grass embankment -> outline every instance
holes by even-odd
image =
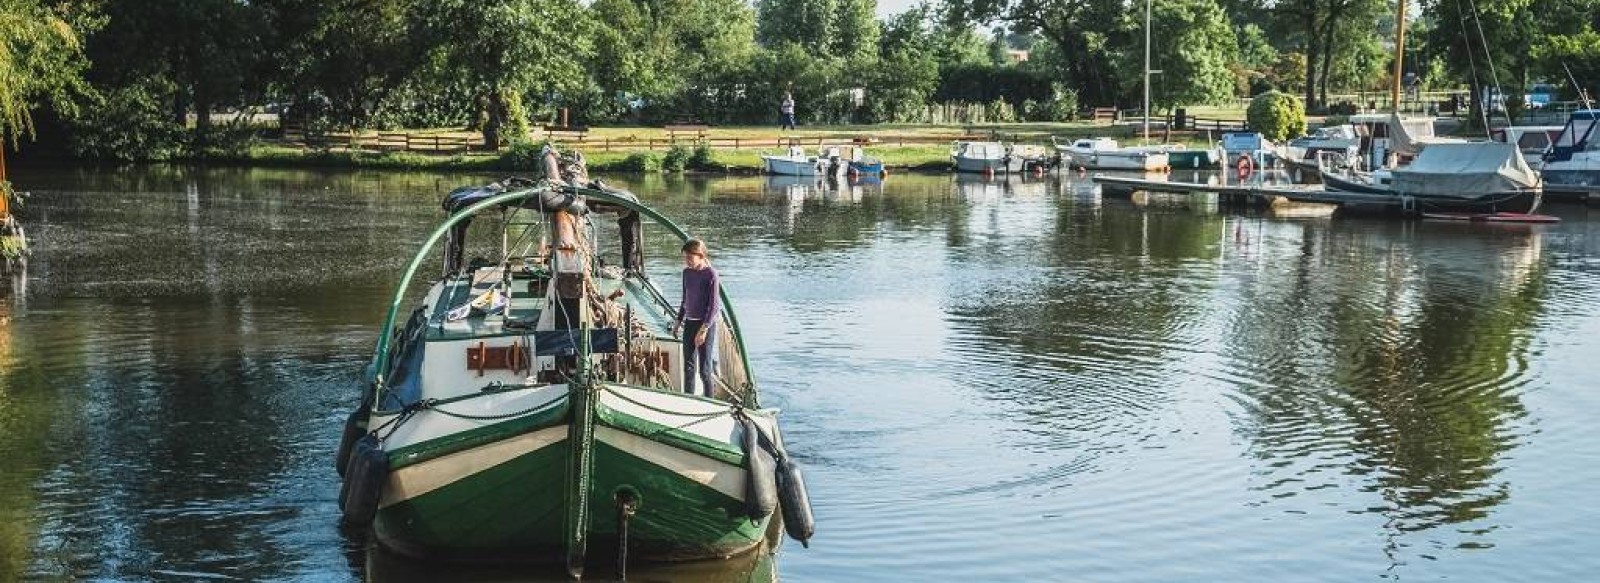
[[[548,135],[538,130],[533,140],[553,139],[561,148],[584,152],[593,172],[620,172],[655,171],[653,165],[641,162],[641,158],[664,159],[673,145],[692,150],[701,139],[713,150],[709,163],[692,164],[687,170],[702,172],[755,173],[762,170],[761,154],[778,151],[790,139],[813,150],[820,143],[846,143],[865,139],[867,155],[881,159],[889,168],[945,172],[950,168],[950,142],[961,140],[990,140],[1029,144],[1049,144],[1052,138],[1063,141],[1081,137],[1108,136],[1128,141],[1137,140],[1139,127],[1133,124],[1099,125],[1085,122],[964,125],[926,125],[896,124],[841,126],[813,126],[781,132],[769,126],[717,127],[706,129],[703,136],[669,132],[663,128],[633,127],[593,127],[580,141],[569,134]],[[344,148],[316,149],[281,140],[251,147],[242,154],[218,156],[211,161],[249,165],[490,172],[527,171],[530,157],[513,149],[490,152],[438,154],[409,151],[384,151]],[[476,140],[478,135],[450,128],[405,132],[421,144],[436,136],[451,140]],[[1152,141],[1185,143],[1196,147],[1208,142],[1203,134],[1163,134],[1152,132]],[[356,134],[357,142],[370,145],[379,141],[378,132]]]

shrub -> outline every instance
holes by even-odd
[[[643,172],[649,173],[660,172],[662,168],[662,158],[653,152],[636,152],[631,154],[621,162],[620,167],[623,171]]]
[[[714,152],[708,144],[700,144],[695,147],[691,156],[688,161],[688,167],[692,169],[705,171],[720,170],[724,170],[723,165],[716,160]]]
[[[1016,121],[1016,113],[1013,107],[1008,103],[1002,99],[998,98],[985,105],[985,118],[988,123],[1010,123]]]
[[[1355,103],[1347,100],[1334,103],[1327,107],[1327,113],[1330,115],[1337,115],[1348,116],[1356,114],[1358,109]]]
[[[669,149],[661,160],[661,170],[669,172],[680,172],[686,169],[693,153],[687,148],[679,145],[674,145]]]
[[[1267,139],[1277,141],[1304,134],[1306,126],[1304,105],[1292,96],[1276,91],[1271,91],[1253,98],[1247,110],[1247,122],[1250,128],[1262,134]]]
[[[502,167],[520,171],[530,171],[543,170],[540,166],[542,152],[548,144],[548,140],[537,142],[523,138],[513,138],[508,147],[502,150],[499,157]]]

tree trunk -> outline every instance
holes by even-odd
[[[1305,106],[1308,111],[1316,110],[1318,103],[1316,97],[1316,84],[1319,56],[1319,51],[1315,9],[1307,9],[1305,24],[1306,30],[1305,88]]]
[[[486,117],[483,127],[484,147],[491,150],[497,150],[500,143],[500,136],[505,117],[505,110],[504,97],[501,91],[493,90],[488,93],[486,104]]]
[[[1322,34],[1323,39],[1321,45],[1323,62],[1321,67],[1320,92],[1320,97],[1319,101],[1324,107],[1328,106],[1328,85],[1331,74],[1333,56],[1335,52],[1334,34],[1341,15],[1339,11],[1330,11],[1324,23]]]

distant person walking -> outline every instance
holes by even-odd
[[[792,130],[796,128],[795,119],[795,102],[790,92],[785,92],[783,100],[780,107],[782,122],[782,129]]]

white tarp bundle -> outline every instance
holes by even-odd
[[[1434,143],[1427,146],[1411,164],[1393,170],[1393,190],[1398,194],[1471,199],[1494,193],[1510,193],[1536,189],[1541,186],[1539,176],[1527,164],[1516,145],[1496,142],[1466,142],[1462,143]]]
[[[1391,150],[1405,156],[1414,156],[1419,154],[1424,148],[1441,141],[1435,138],[1433,118],[1402,118],[1396,113],[1391,115],[1388,124],[1388,130],[1391,141]]]

